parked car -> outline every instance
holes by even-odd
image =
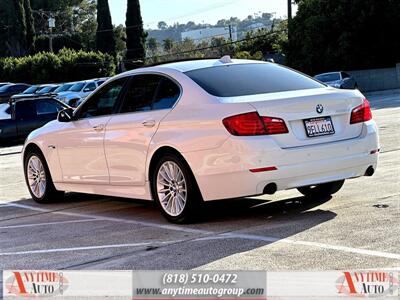
[[[316,79],[328,85],[336,88],[345,89],[358,89],[358,85],[356,81],[352,76],[345,72],[341,71],[342,72],[334,72],[319,74],[315,76]]]
[[[60,112],[58,119],[31,133],[24,144],[23,155],[26,182],[33,199],[41,203],[57,199],[66,191],[70,191],[155,200],[165,217],[171,222],[184,222],[198,214],[197,207],[203,201],[234,198],[273,193],[280,190],[296,188],[309,199],[329,196],[339,191],[346,179],[373,174],[376,168],[379,148],[376,123],[372,119],[369,103],[358,90],[340,90],[328,87],[313,79],[274,63],[244,60],[235,60],[225,57],[220,60],[187,61],[139,69],[120,74],[109,80],[75,110],[69,109]]]
[[[9,100],[11,96],[18,94],[22,92],[27,89],[30,85],[26,84],[9,84],[1,87],[0,88],[0,103],[7,103]]]
[[[6,82],[0,82],[0,87],[11,84],[12,83]]]
[[[59,85],[51,84],[45,84],[43,85],[36,85],[32,86],[25,90],[21,93],[14,95],[11,98],[12,100],[24,98],[32,98],[41,97],[44,95],[50,95],[53,91],[59,87]]]
[[[70,83],[64,83],[62,84],[52,92],[52,95],[57,95],[62,92],[64,92],[70,89],[75,83],[76,82],[72,82]]]
[[[70,106],[75,107],[79,101],[87,96],[99,86],[106,81],[102,79],[96,79],[94,80],[90,80],[77,82],[66,91],[59,93],[56,98]]]
[[[56,84],[45,84],[47,85],[42,85],[41,88],[35,93],[43,95],[44,94],[49,94],[55,91],[60,85]]]
[[[10,102],[7,109],[11,117],[7,119],[0,119],[0,142],[9,142],[11,141],[22,140],[27,137],[30,132],[44,125],[50,121],[56,119],[59,111],[68,107],[68,106],[52,98],[45,97],[41,98],[34,98],[20,99]]]
[[[33,85],[31,86],[19,94],[18,95],[27,95],[35,94],[37,91],[41,89],[41,85]],[[14,97],[17,96],[17,95],[12,96]]]

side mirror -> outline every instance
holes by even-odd
[[[74,110],[71,108],[67,108],[63,110],[62,110],[58,113],[57,120],[60,122],[70,122],[74,120],[74,118],[73,114]]]

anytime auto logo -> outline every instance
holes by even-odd
[[[343,272],[343,275],[338,278],[336,282],[336,285],[338,293],[347,296],[368,297],[372,297],[393,296],[398,295],[399,289],[399,285],[398,272],[374,271],[365,271],[361,272]]]
[[[38,297],[49,296],[63,295],[64,291],[68,288],[68,281],[62,272],[40,271],[13,271],[11,276],[8,277],[5,281],[5,292],[9,295]]]

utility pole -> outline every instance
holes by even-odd
[[[53,16],[51,14],[49,18],[48,17],[49,34],[49,48],[50,52],[53,52],[53,29],[55,26],[55,20]]]
[[[288,0],[288,21],[291,21],[292,17],[292,0]]]
[[[232,41],[232,26],[233,25],[229,24],[229,33],[230,41]]]
[[[288,41],[290,38],[290,26],[292,18],[292,0],[288,0],[288,5],[287,3],[288,7],[288,31],[287,33],[288,37]]]

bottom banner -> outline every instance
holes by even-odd
[[[25,299],[29,298],[62,299],[134,299],[142,300],[183,299],[247,299],[251,300],[274,299],[345,299],[365,297],[379,299],[400,299],[399,286],[400,271],[383,271],[379,270],[359,271],[294,272],[236,271],[21,271],[14,271],[8,270],[3,272],[3,299]]]

